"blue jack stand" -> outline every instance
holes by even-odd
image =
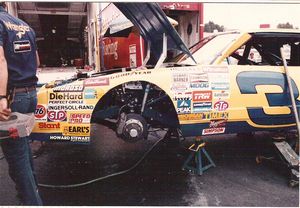
[[[196,136],[195,143],[190,146],[189,149],[191,152],[189,156],[182,167],[183,170],[187,170],[192,172],[195,174],[202,175],[204,171],[205,171],[211,167],[216,167],[215,163],[213,161],[209,155],[204,148],[205,144],[204,142],[201,142],[201,137],[197,137]],[[202,153],[205,155],[209,163],[207,165],[203,166],[204,165],[202,159]],[[193,162],[194,160],[194,166],[188,164],[191,162]]]

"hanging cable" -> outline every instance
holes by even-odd
[[[165,137],[159,138],[158,135],[156,134],[157,135],[152,135],[160,139],[154,143],[151,147],[131,168],[121,171],[101,177],[97,178],[81,183],[65,185],[56,185],[42,184],[38,184],[38,186],[46,188],[73,188],[85,186],[96,182],[100,181],[117,176],[125,174],[136,168],[149,154]]]

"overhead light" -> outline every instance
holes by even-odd
[[[55,34],[56,33],[56,29],[52,29],[52,33]]]

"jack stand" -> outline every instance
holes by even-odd
[[[289,169],[290,171],[289,186],[293,187],[298,185],[299,183],[299,157],[296,153],[291,147],[285,140],[285,137],[273,137],[273,143],[279,152],[280,154],[280,158],[283,162]],[[256,158],[256,162],[261,164],[262,160],[265,160],[276,161],[275,157],[271,157],[257,156]]]
[[[205,171],[211,167],[216,167],[215,163],[213,161],[209,155],[204,148],[205,144],[204,142],[201,142],[201,137],[196,137],[195,139],[195,143],[190,146],[189,149],[191,152],[189,156],[182,167],[183,170],[186,170],[185,169],[194,173],[195,174],[202,175],[204,171]],[[209,163],[205,166],[203,166],[202,155],[201,153],[203,153],[206,157]],[[189,165],[189,164],[192,160],[192,163],[194,160],[194,166]]]

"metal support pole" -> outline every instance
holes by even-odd
[[[292,104],[292,107],[294,112],[295,120],[298,132],[298,143],[300,140],[300,123],[299,119],[298,112],[295,100],[294,93],[292,86],[290,77],[289,72],[287,65],[286,59],[285,59],[283,51],[283,50],[282,46],[280,49],[282,61],[283,61],[283,64],[287,79],[290,95],[291,100]]]

